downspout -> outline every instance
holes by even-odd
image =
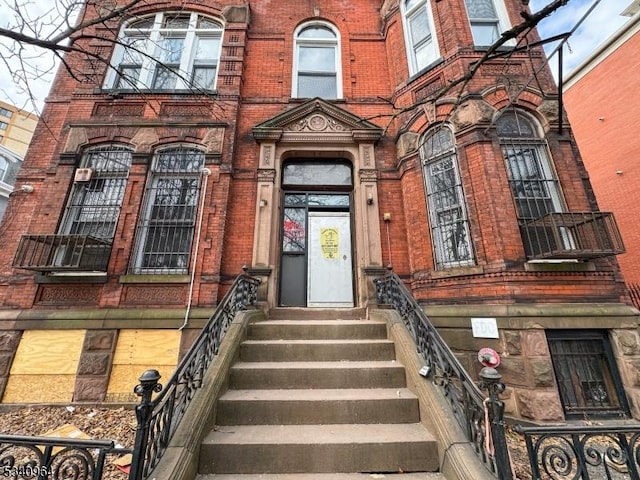
[[[203,177],[203,183],[202,192],[200,200],[199,215],[196,235],[195,240],[194,251],[191,269],[191,274],[189,288],[187,308],[185,314],[183,325],[177,330],[181,331],[187,326],[192,304],[192,298],[195,278],[195,274],[198,255],[203,220],[204,206],[208,182],[208,177],[211,173],[211,170],[205,167],[200,172]]]

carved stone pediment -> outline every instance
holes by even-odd
[[[308,142],[356,143],[373,142],[378,140],[382,134],[381,128],[347,111],[321,99],[316,98],[294,108],[256,126],[252,130],[254,138],[259,142],[268,141]]]

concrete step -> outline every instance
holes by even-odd
[[[199,473],[327,473],[372,472],[421,472],[438,470],[438,460],[437,443],[423,425],[419,424],[379,424],[311,425],[221,426],[208,434],[201,446],[199,465]]]
[[[366,311],[362,308],[309,308],[287,307],[269,309],[268,317],[273,320],[324,320],[328,319],[343,320],[350,320],[366,318]]]
[[[422,472],[420,473],[400,473],[396,474],[390,473],[342,473],[338,474],[332,473],[328,474],[324,473],[297,474],[202,474],[196,476],[196,480],[447,480],[443,474],[435,472]]]
[[[255,340],[281,339],[300,340],[305,339],[309,340],[320,339],[387,339],[386,323],[378,321],[360,320],[268,320],[256,322],[249,325],[248,338]]]
[[[400,388],[406,386],[404,367],[394,361],[343,361],[341,362],[238,362],[231,368],[229,384],[231,389],[300,389],[317,388],[322,389],[357,388]]]
[[[240,359],[245,362],[282,361],[337,361],[353,360],[362,361],[374,361],[393,360],[395,356],[394,343],[389,340],[335,340],[246,340],[241,344],[240,353]]]
[[[409,390],[405,388],[396,389],[317,389],[295,390],[229,390],[218,400],[216,424],[221,425],[302,425],[362,423],[360,424],[383,423],[418,423],[420,417],[417,397]]]

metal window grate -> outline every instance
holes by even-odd
[[[151,175],[146,188],[141,220],[138,226],[135,252],[133,258],[132,273],[177,274],[189,272],[189,264],[200,186],[200,172],[204,164],[204,153],[194,149],[180,147],[159,152],[154,159]]]
[[[446,128],[437,128],[425,137],[421,150],[425,185],[426,187],[432,239],[436,265],[438,269],[473,265],[474,259],[461,179],[459,174],[454,140],[450,131]]]
[[[561,400],[567,417],[581,417],[585,415],[605,416],[609,415],[620,416],[628,416],[628,408],[615,362],[606,332],[602,331],[585,331],[551,330],[546,333]]]

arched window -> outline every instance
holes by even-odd
[[[311,98],[318,97],[326,99],[334,99],[342,97],[340,49],[339,35],[333,26],[325,22],[311,22],[303,25],[297,29],[294,35],[295,43],[293,74],[293,87],[292,96],[299,98]]]
[[[429,0],[406,0],[402,2],[403,20],[410,73],[414,74],[431,64],[439,58],[439,52],[437,40],[430,7]]]
[[[535,257],[553,248],[553,231],[541,224],[531,222],[541,218],[550,213],[564,211],[558,179],[550,160],[546,143],[540,134],[540,128],[535,120],[521,111],[515,109],[503,112],[496,122],[496,126],[506,164],[508,177],[515,204],[526,253],[530,257]],[[562,240],[567,248],[571,248],[572,240],[565,231],[562,235]]]
[[[216,75],[220,55],[223,26],[215,20],[195,13],[183,12],[159,12],[154,15],[137,19],[128,23],[123,27],[120,37],[122,45],[118,45],[114,53],[112,67],[116,70],[110,72],[106,79],[106,87],[117,89],[146,89],[169,90],[192,89],[211,90],[215,89]]]
[[[162,149],[155,154],[145,191],[143,205],[136,234],[136,243],[131,270],[136,273],[183,274],[189,271],[190,257],[200,190],[200,180],[204,162],[204,151],[184,146]]]
[[[489,46],[496,42],[500,37],[502,33],[510,28],[507,11],[502,0],[465,0],[466,7],[469,21],[475,46]],[[514,45],[514,40],[509,40],[505,45]]]
[[[471,240],[462,185],[460,177],[454,138],[450,129],[441,125],[430,130],[423,138],[420,150],[426,191],[435,261],[437,269],[465,266],[474,264],[474,256]]]

